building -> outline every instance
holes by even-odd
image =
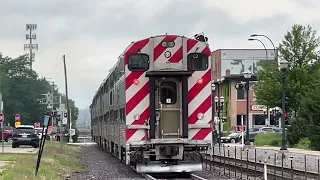
[[[274,123],[273,118],[268,121],[266,120],[269,113],[263,111],[264,107],[265,106],[257,104],[255,98],[253,90],[254,82],[257,81],[257,73],[263,61],[275,61],[275,51],[271,49],[219,49],[211,53],[213,57],[212,69],[214,83],[216,88],[213,96],[224,96],[225,101],[224,105],[223,116],[228,118],[227,122],[224,126],[224,130],[231,128],[239,130],[239,126],[241,125],[241,118],[242,116],[245,124],[246,120],[246,90],[237,90],[234,86],[238,83],[245,80],[242,72],[251,72],[252,74],[250,80],[252,83],[249,92],[249,127],[267,125],[273,125]],[[217,110],[215,106],[214,111],[217,117]]]

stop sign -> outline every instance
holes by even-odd
[[[4,114],[0,113],[0,123],[2,123],[4,118],[3,119],[3,115]]]
[[[35,122],[34,124],[35,128],[39,128],[40,127],[40,123],[39,122]]]
[[[21,115],[17,114],[15,116],[15,121],[20,121],[20,116]]]

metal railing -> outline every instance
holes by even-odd
[[[297,154],[280,152],[271,152],[269,151],[264,153],[262,149],[245,149],[239,146],[227,147],[223,146],[220,150],[216,148],[213,149],[210,156],[208,153],[204,154],[204,167],[205,171],[211,171],[230,178],[241,179],[278,179],[293,179],[297,180],[301,179],[305,180],[320,179],[320,157],[306,155],[300,154],[302,155],[297,156]]]

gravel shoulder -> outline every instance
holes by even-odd
[[[125,179],[145,179],[138,174],[132,169],[116,158],[110,154],[104,149],[97,146],[86,146],[88,147],[83,147],[82,151],[79,153],[78,157],[81,163],[85,166],[87,170],[86,172],[74,173],[71,178],[73,180],[89,180],[93,179],[100,180]]]

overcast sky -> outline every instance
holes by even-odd
[[[107,74],[110,67],[116,62],[117,58],[131,42],[153,35],[168,33],[184,35],[190,37],[196,33],[203,32],[209,37],[210,46],[212,50],[226,48],[262,48],[260,43],[247,41],[249,35],[253,33],[267,34],[277,45],[282,39],[284,34],[296,23],[305,25],[310,24],[315,29],[320,31],[320,0],[314,0],[217,0],[90,0],[27,0],[1,0],[0,5],[0,20],[1,24],[0,33],[0,52],[7,56],[16,57],[24,53],[23,44],[28,42],[25,39],[25,23],[35,23],[39,27],[36,31],[37,37],[35,43],[39,43],[39,49],[36,53],[34,68],[39,74],[51,78],[64,94],[64,81],[62,55],[66,54],[69,80],[69,97],[75,100],[77,106],[81,108],[89,106],[95,92]],[[268,48],[272,47],[268,41],[264,40]]]

